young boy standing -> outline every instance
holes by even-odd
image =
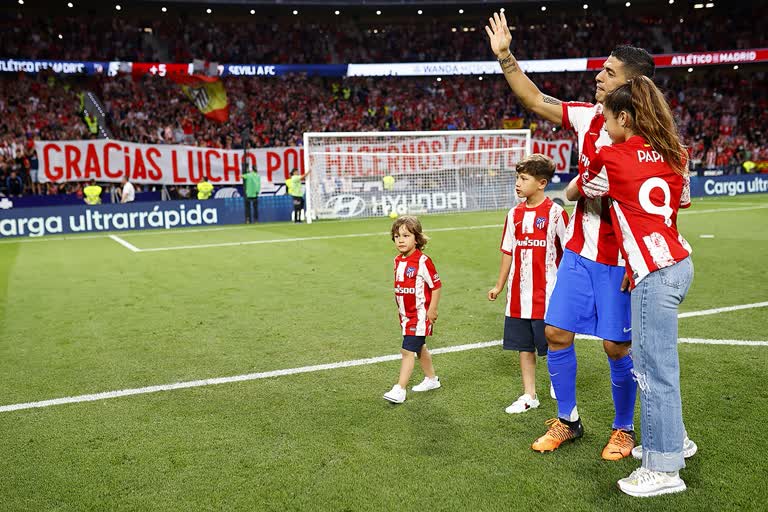
[[[503,344],[504,350],[515,350],[519,352],[524,394],[506,409],[507,414],[522,413],[539,406],[535,384],[536,352],[540,356],[547,355],[547,343],[544,333],[544,319],[547,306],[556,278],[556,271],[562,255],[562,247],[569,218],[563,208],[544,195],[544,191],[555,173],[555,164],[548,156],[534,153],[517,163],[516,195],[525,200],[509,211],[506,218],[501,246],[502,257],[497,283],[488,293],[488,300],[494,301],[507,283],[507,300]]]
[[[435,374],[430,353],[426,345],[426,337],[432,334],[433,325],[437,321],[441,282],[432,260],[421,251],[427,245],[428,237],[423,233],[420,221],[414,216],[402,216],[392,224],[391,235],[399,254],[394,261],[394,286],[395,296],[403,338],[401,352],[402,356],[399,380],[383,397],[393,403],[403,403],[406,398],[406,387],[415,365],[415,357],[418,353],[420,364],[425,375],[423,382],[411,388],[415,392],[427,391],[441,387],[439,379]]]

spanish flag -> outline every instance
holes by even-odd
[[[504,129],[522,129],[524,120],[522,117],[514,117],[512,118],[503,118],[502,124]]]
[[[227,96],[224,86],[219,77],[212,77],[201,75],[178,75],[170,77],[181,86],[183,92],[207,118],[222,123],[228,121],[229,108]]]

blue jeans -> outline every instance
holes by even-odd
[[[641,431],[643,450],[642,466],[654,471],[673,472],[685,467],[683,452],[684,429],[680,391],[680,376],[677,346],[678,342],[678,306],[684,299],[692,282],[694,273],[692,261],[689,257],[673,265],[648,274],[631,293],[632,325],[632,354],[634,365],[633,373],[638,383],[641,402]]]

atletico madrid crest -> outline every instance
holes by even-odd
[[[412,278],[414,277],[416,272],[416,268],[410,266],[406,268],[406,270],[405,274],[407,278]]]
[[[546,217],[542,216],[541,217],[537,217],[535,220],[535,224],[536,228],[541,229],[545,228],[546,221]]]

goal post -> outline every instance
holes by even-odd
[[[516,130],[377,132],[312,132],[304,134],[304,166],[307,177],[306,217],[308,222],[319,219],[336,219],[387,216],[393,212],[399,215],[489,210],[508,208],[518,202],[515,193],[515,167],[518,161],[531,153],[531,133],[527,130]]]

